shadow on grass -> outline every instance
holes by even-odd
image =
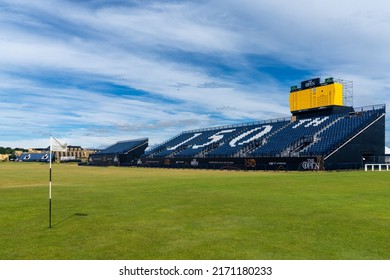
[[[51,226],[54,227],[59,225],[74,217],[85,217],[89,215],[85,213],[75,213],[71,215],[56,223]]]

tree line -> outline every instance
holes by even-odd
[[[28,150],[21,148],[16,148],[14,149],[10,147],[0,147],[0,154],[7,154],[11,155],[15,154],[16,150],[17,151],[27,152]]]

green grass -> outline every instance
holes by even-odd
[[[155,259],[313,259],[390,259],[390,172],[253,172],[124,168],[105,168],[81,167],[71,164],[53,164],[53,227],[48,229],[48,192],[49,166],[45,164],[13,163],[0,163],[0,259]]]

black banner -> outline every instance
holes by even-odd
[[[262,157],[260,158],[254,157],[252,158],[168,158],[150,158],[152,159],[144,158],[137,164],[141,166],[173,168],[190,168],[213,169],[242,170],[266,170],[285,171],[292,170],[290,171],[302,170],[320,170],[321,168],[319,160],[315,157],[294,157],[290,158],[278,157]]]
[[[315,87],[320,86],[320,78],[316,78],[314,79],[303,81],[301,83],[301,89],[305,89]]]

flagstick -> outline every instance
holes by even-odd
[[[52,220],[52,185],[52,142],[51,144],[52,140],[50,136],[50,150],[49,148],[50,156],[49,154],[50,161],[49,159],[50,164],[49,179],[50,177],[49,184],[49,228],[53,227],[52,226],[51,222]]]
[[[64,144],[60,143],[58,140],[51,136],[50,137],[50,147],[49,151],[50,153],[49,157],[50,167],[50,172],[49,191],[49,228],[53,227],[52,226],[52,152],[55,151],[59,151],[66,152],[67,148],[67,144],[66,143]]]

